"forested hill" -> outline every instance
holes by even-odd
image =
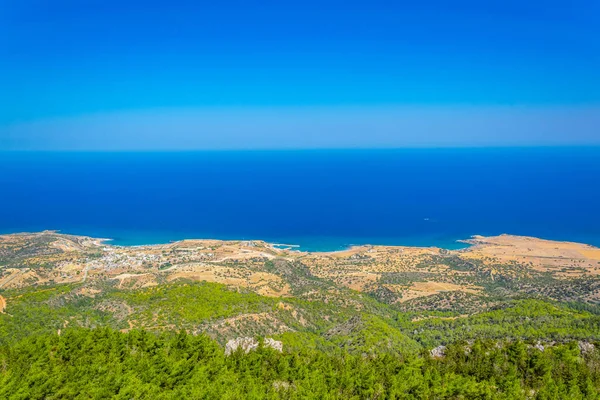
[[[114,398],[119,399],[149,398],[154,399],[488,399],[598,399],[600,383],[600,354],[596,351],[582,353],[576,343],[555,346],[544,350],[530,347],[519,341],[502,346],[490,341],[477,341],[471,345],[458,344],[447,347],[444,358],[433,358],[427,354],[398,356],[382,355],[368,357],[340,352],[324,353],[308,349],[281,353],[263,346],[245,355],[241,349],[229,356],[225,356],[221,347],[205,335],[190,335],[185,333],[154,335],[138,330],[122,333],[105,328],[92,330],[71,330],[62,335],[43,335],[25,339],[8,347],[0,346],[0,397],[10,399]]]
[[[513,300],[502,308],[466,316],[453,316],[446,313],[399,312],[392,307],[358,294],[348,306],[289,298],[283,299],[232,290],[220,284],[181,282],[137,290],[108,290],[92,298],[74,293],[76,286],[63,285],[4,293],[9,299],[8,313],[0,314],[0,397],[9,399],[144,398],[218,398],[241,399],[249,398],[422,399],[576,399],[599,398],[600,383],[599,318],[590,306],[560,304],[537,300]],[[240,349],[227,357],[223,346],[228,337],[254,337],[262,342],[267,335],[283,345],[283,352],[266,347],[245,353]],[[146,326],[145,330],[130,329],[126,317]]]

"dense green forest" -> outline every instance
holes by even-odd
[[[576,342],[557,345],[542,350],[517,341],[500,346],[495,341],[477,341],[469,345],[458,343],[447,347],[444,358],[433,358],[427,353],[400,355],[356,355],[341,351],[328,353],[309,349],[281,353],[263,346],[247,354],[239,350],[231,356],[225,356],[221,346],[205,335],[191,335],[184,332],[157,335],[140,330],[123,333],[107,328],[92,329],[68,329],[60,335],[46,334],[26,338],[12,344],[0,346],[0,398],[13,399],[140,399],[144,398],[176,399],[391,399],[600,399],[600,353],[596,350],[582,352]]]
[[[596,306],[574,303],[569,304],[537,299],[511,299],[497,302],[495,308],[466,316],[455,312],[406,312],[357,292],[347,291],[337,295],[338,302],[309,301],[297,298],[272,298],[214,283],[182,281],[143,289],[121,290],[108,286],[94,295],[82,294],[80,285],[58,285],[1,291],[8,303],[5,313],[0,314],[0,399],[62,399],[141,398],[256,399],[271,398],[362,399],[600,399],[600,317]],[[270,337],[283,342],[283,353],[267,348],[225,356],[224,343],[241,335],[260,339]],[[429,351],[438,346],[446,346],[441,355],[433,357]]]

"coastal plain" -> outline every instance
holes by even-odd
[[[596,280],[600,273],[600,248],[578,243],[554,241],[522,236],[504,235],[491,237],[475,236],[464,241],[469,247],[459,250],[448,250],[432,247],[380,246],[364,245],[333,252],[306,252],[261,241],[184,240],[165,244],[138,246],[113,246],[108,240],[62,234],[52,231],[46,232],[0,235],[0,289],[13,289],[51,284],[79,283],[91,290],[98,282],[113,282],[117,288],[142,288],[179,280],[203,281],[221,283],[231,287],[244,288],[264,296],[277,297],[297,296],[310,298],[311,293],[303,291],[273,265],[286,264],[296,268],[303,268],[312,276],[358,292],[370,293],[383,290],[389,293],[388,302],[405,302],[442,293],[456,293],[486,294],[482,284],[508,280],[545,278],[562,284]],[[595,290],[569,293],[550,293],[550,297],[559,300],[597,299]]]
[[[112,246],[108,240],[62,234],[52,231],[46,232],[0,235],[0,288],[4,289],[51,284],[80,283],[91,287],[99,281],[115,281],[118,288],[141,288],[182,279],[221,283],[233,287],[242,287],[266,296],[292,296],[293,281],[288,282],[284,275],[271,272],[270,264],[277,263],[300,264],[316,277],[331,281],[338,286],[362,292],[386,289],[396,293],[395,302],[442,292],[479,292],[481,288],[473,283],[487,279],[491,282],[520,276],[534,278],[541,274],[551,279],[566,282],[581,279],[595,279],[600,273],[600,248],[578,243],[554,241],[522,236],[504,235],[490,237],[476,236],[464,241],[469,247],[459,250],[447,250],[434,247],[380,246],[365,245],[334,252],[303,252],[293,248],[260,241],[185,240],[166,244],[139,246]],[[579,293],[586,298],[595,293]],[[399,282],[392,282],[395,273]],[[307,295],[296,291],[295,295]],[[414,297],[414,291],[422,294]]]

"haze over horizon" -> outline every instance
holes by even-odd
[[[600,27],[597,23],[600,3],[591,0],[530,2],[427,1],[416,3],[334,1],[297,3],[263,2],[261,6],[233,1],[210,4],[182,1],[167,4],[156,1],[70,1],[9,0],[3,6],[0,28],[0,150],[82,150],[105,151],[134,150],[271,149],[600,145]]]

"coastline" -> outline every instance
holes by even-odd
[[[190,242],[220,242],[224,243],[251,242],[261,243],[275,250],[292,252],[332,254],[346,252],[358,248],[378,247],[428,249],[438,249],[446,251],[462,251],[488,244],[487,239],[492,238],[504,238],[510,240],[522,238],[545,242],[554,242],[566,245],[584,245],[593,248],[600,248],[597,244],[585,241],[569,240],[562,240],[553,238],[505,233],[486,235],[475,234],[465,238],[449,239],[445,237],[441,240],[434,238],[430,240],[423,238],[412,239],[404,237],[394,238],[376,238],[360,240],[345,238],[318,237],[306,238],[298,238],[298,241],[290,240],[278,240],[241,237],[184,237],[177,235],[167,237],[147,235],[124,239],[117,237],[98,236],[93,233],[85,233],[52,229],[38,231],[0,232],[0,236],[11,235],[32,235],[46,233],[75,237],[86,238],[99,245],[128,248],[138,248],[162,246],[189,241]]]
[[[165,245],[185,241],[255,242],[263,242],[276,249],[317,253],[326,253],[343,252],[356,247],[373,246],[430,248],[438,248],[446,250],[459,250],[470,247],[463,236],[455,238],[440,237],[383,237],[361,238],[339,237],[323,237],[319,236],[291,238],[269,238],[247,237],[243,235],[235,236],[203,235],[164,234],[117,232],[113,235],[109,235],[105,232],[94,232],[93,230],[46,229],[37,231],[33,230],[0,232],[0,236],[5,235],[33,234],[45,232],[71,236],[80,236],[89,238],[104,244],[114,246],[130,248]]]

